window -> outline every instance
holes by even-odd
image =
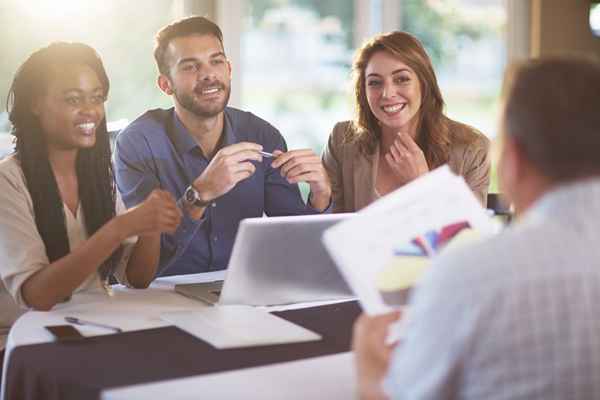
[[[20,64],[35,50],[57,40],[85,42],[95,48],[101,56],[111,82],[111,88],[107,105],[107,118],[110,130],[119,129],[147,109],[153,107],[170,107],[171,100],[162,94],[156,85],[156,69],[152,53],[154,36],[158,29],[173,20],[177,13],[175,0],[152,2],[152,6],[141,6],[141,3],[124,0],[92,0],[88,1],[72,0],[43,0],[37,1],[3,0],[0,4],[0,35],[3,43],[0,69],[0,156],[11,151],[10,125],[5,107],[7,94],[15,72]]]
[[[320,153],[335,122],[353,118],[352,92],[350,71],[354,50],[367,37],[382,31],[405,30],[413,34],[422,41],[432,59],[450,117],[473,126],[491,138],[495,137],[499,94],[506,57],[505,33],[506,13],[504,0],[366,0],[360,1],[260,0],[246,0],[241,38],[241,106],[272,122],[284,135],[290,148],[309,147]],[[356,30],[362,25],[362,37]],[[496,190],[494,180],[491,190]]]
[[[449,117],[476,127],[490,138],[496,137],[496,115],[501,83],[506,62],[506,49],[504,37],[505,13],[504,0],[468,0],[450,1],[404,0],[401,7],[400,28],[412,33],[422,41],[432,60],[446,105],[446,111]]]
[[[350,66],[353,44],[354,9],[347,0],[331,1],[311,1],[295,0],[285,1],[271,0],[267,1],[247,1],[241,39],[242,84],[241,105],[272,123],[282,132],[290,148],[311,147],[319,154],[335,121],[351,118]]]
[[[589,19],[590,23],[590,27],[593,33],[596,37],[600,37],[600,0],[592,0],[590,7],[590,14]]]
[[[450,117],[474,126],[492,139],[496,134],[496,122],[501,79],[506,60],[506,0],[238,0],[225,2],[217,0],[167,0],[144,5],[126,0],[40,0],[35,2],[4,0],[0,5],[0,35],[3,39],[3,61],[0,65],[0,101],[5,105],[7,92],[15,70],[32,51],[55,40],[81,41],[92,45],[102,56],[112,84],[106,111],[111,129],[118,129],[150,107],[171,107],[171,100],[156,88],[156,69],[152,55],[153,37],[159,28],[182,15],[183,11],[213,14],[224,31],[226,47],[233,45],[234,51],[227,51],[233,61],[234,77],[232,104],[251,111],[275,125],[285,137],[290,148],[310,147],[320,154],[335,122],[354,118],[350,70],[354,50],[365,39],[375,33],[401,29],[411,32],[423,42],[433,61]],[[0,155],[10,147],[9,126],[6,113],[0,110]]]

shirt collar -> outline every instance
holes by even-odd
[[[569,219],[573,219],[573,213],[576,213],[583,209],[589,215],[597,215],[600,211],[600,177],[591,177],[560,184],[546,193],[531,206],[524,216],[526,220],[536,220],[539,218],[552,219],[556,220],[564,217]]]
[[[230,114],[230,110],[227,106],[224,111],[224,125],[222,138],[220,146],[221,147],[227,146],[233,144],[240,142],[238,136],[236,133],[236,128],[233,120]]]
[[[182,155],[186,153],[199,146],[198,145],[178,117],[173,107],[172,118],[172,125],[171,134],[174,145],[178,153]]]
[[[199,146],[178,117],[174,109],[173,108],[172,117],[172,137],[175,148],[180,155],[184,154]],[[235,132],[235,128],[231,119],[229,108],[227,106],[224,111],[224,117],[223,132],[220,141],[218,145],[218,149],[239,142]]]

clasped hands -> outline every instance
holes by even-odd
[[[222,148],[217,152],[201,175],[196,178],[192,184],[200,194],[202,200],[208,202],[219,197],[228,192],[238,183],[254,174],[256,168],[252,161],[262,162],[263,156],[259,153],[264,149],[261,145],[249,142],[241,142]],[[316,209],[322,211],[329,205],[331,194],[331,187],[329,179],[319,157],[311,149],[303,149],[284,152],[277,150],[273,151],[274,159],[270,165],[274,168],[279,168],[281,174],[290,183],[307,182],[310,186],[311,191],[310,204]]]

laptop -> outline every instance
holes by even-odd
[[[344,214],[251,218],[242,220],[235,239],[225,281],[175,285],[175,291],[184,295],[211,304],[230,305],[238,304],[261,306],[342,299],[355,297],[321,242],[322,233],[328,228],[354,214]]]

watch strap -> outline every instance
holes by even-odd
[[[201,199],[198,191],[191,185],[186,189],[186,195],[190,190],[193,194],[193,201],[189,202],[187,195],[186,196],[186,201],[187,199],[189,204],[190,203],[197,207],[202,208],[203,208],[209,205],[212,201],[213,200],[205,201]]]

